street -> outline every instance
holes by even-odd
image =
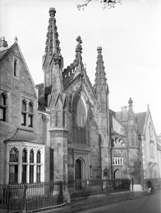
[[[84,211],[81,213],[161,213],[161,190],[157,191],[152,195],[147,195],[141,198],[137,199],[124,201],[119,203],[108,205],[101,207]]]

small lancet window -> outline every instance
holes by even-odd
[[[14,62],[14,75],[15,77],[18,76],[17,69],[17,59],[15,59]]]
[[[37,163],[41,163],[41,156],[40,149],[37,153]]]
[[[30,152],[30,163],[34,163],[34,151],[32,149]]]

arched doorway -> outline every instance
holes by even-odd
[[[79,159],[77,159],[75,163],[75,179],[76,183],[75,187],[77,190],[81,189],[81,185],[82,173],[82,161]]]
[[[117,168],[114,172],[114,178],[118,179],[121,178],[122,178],[122,174],[121,171]]]

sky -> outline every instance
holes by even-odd
[[[161,53],[161,4],[160,0],[122,0],[122,5],[118,4],[114,9],[102,9],[101,5],[96,1],[91,2],[85,10],[79,11],[76,5],[84,0],[0,0],[0,37],[5,36],[9,46],[13,44],[15,36],[17,36],[19,45],[21,49],[35,84],[43,83],[42,59],[45,49],[46,36],[49,17],[49,8],[54,7],[56,10],[56,17],[62,56],[64,57],[64,68],[72,63],[75,57],[76,38],[80,35],[83,41],[82,45],[83,49],[82,56],[87,72],[92,84],[94,84],[97,53],[97,47],[101,45],[107,80],[110,92],[109,97],[109,108],[115,111],[120,111],[122,106],[127,106],[130,96],[133,101],[133,106],[134,112],[142,112],[147,110],[148,104],[154,123],[156,133],[161,133]]]

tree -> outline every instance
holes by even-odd
[[[121,3],[121,0],[84,0],[84,3],[76,5],[78,6],[76,7],[80,10],[83,9],[88,6],[89,3],[93,1],[99,1],[102,5],[104,9],[107,8],[112,9],[110,8],[114,8],[117,3]]]

